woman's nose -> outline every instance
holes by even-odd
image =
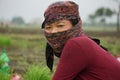
[[[51,32],[52,33],[57,33],[58,32],[58,28],[54,27],[53,28]]]

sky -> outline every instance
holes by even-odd
[[[10,20],[14,17],[17,16],[21,16],[25,21],[26,22],[32,21],[31,20],[36,18],[40,18],[42,22],[44,19],[44,12],[49,5],[54,2],[59,1],[61,0],[0,0],[0,19],[6,19]],[[103,7],[108,7],[113,10],[117,10],[118,6],[118,3],[113,0],[70,0],[75,2],[79,5],[79,9],[80,15],[83,21],[86,21],[88,19],[88,15],[91,14],[93,14],[98,8]],[[113,20],[113,22],[115,21],[115,17],[109,20]],[[119,1],[120,1],[120,0],[117,0]]]

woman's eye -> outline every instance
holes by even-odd
[[[59,25],[56,27],[60,27],[60,28],[64,26],[65,25]]]
[[[45,29],[52,29],[50,28],[52,27],[49,26],[45,27]]]

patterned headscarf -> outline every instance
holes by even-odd
[[[44,31],[45,36],[47,40],[46,51],[46,59],[47,65],[50,69],[52,71],[54,57],[54,53],[57,57],[60,57],[61,54],[65,44],[68,40],[74,37],[75,37],[79,36],[83,34],[81,27],[82,27],[82,22],[79,15],[78,6],[77,4],[71,1],[58,1],[60,2],[56,2],[50,5],[47,9],[44,14],[45,19],[42,25],[42,28],[44,28],[46,24],[48,25],[56,21],[61,20],[77,21],[77,22],[74,26],[73,24],[73,28],[68,30],[56,33],[48,33]]]
[[[63,19],[67,20],[66,19],[68,20],[75,19],[79,21],[80,19],[78,8],[78,5],[75,3],[71,1],[60,1],[56,2],[50,5],[46,10],[44,14],[45,19],[42,25],[42,28],[44,28],[46,23],[48,25],[56,21],[61,20],[65,20]]]

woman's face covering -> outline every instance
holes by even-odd
[[[55,33],[65,31],[71,29],[73,26],[70,21],[66,20],[61,20],[57,21],[48,25],[45,25],[45,30],[44,28],[45,32],[50,33]]]

